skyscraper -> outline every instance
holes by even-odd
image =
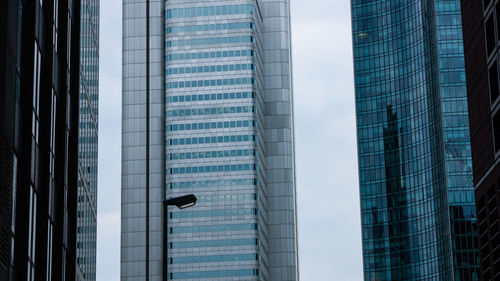
[[[0,13],[0,280],[79,280],[81,275],[76,262],[78,144],[78,109],[80,1],[68,1],[46,0],[40,1],[8,0],[2,2]]]
[[[484,1],[462,1],[463,9],[464,42],[465,48],[465,58],[467,74],[467,85],[469,104],[472,155],[479,230],[478,240],[480,251],[482,280],[500,280],[500,231],[498,218],[500,214],[500,114],[498,55],[498,48],[500,25],[500,5],[498,1],[486,0]]]
[[[125,0],[123,6],[123,69],[122,203],[121,279],[126,280],[226,279],[231,280],[298,280],[293,114],[289,1],[265,0],[196,1]],[[165,217],[162,203],[165,199],[193,192],[198,198],[197,206],[187,210],[168,209]],[[168,220],[167,238],[164,242],[164,220]]]
[[[362,218],[364,271],[365,280],[478,280],[478,253],[476,240],[477,232],[472,175],[460,1],[438,0],[400,1],[352,0],[352,18],[357,120],[360,193]]]
[[[79,141],[78,194],[78,210],[77,256],[77,260],[83,275],[87,281],[96,281],[96,275],[97,206],[97,177],[98,143],[98,101],[99,57],[99,0],[87,0],[81,2],[80,35],[80,94]]]

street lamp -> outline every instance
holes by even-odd
[[[167,206],[176,206],[180,209],[184,209],[195,205],[197,200],[196,196],[193,194],[183,196],[169,199],[164,201],[164,205]]]
[[[163,281],[167,281],[168,279],[168,221],[168,206],[175,206],[179,208],[179,209],[183,209],[191,207],[195,205],[197,200],[196,196],[193,193],[188,195],[173,198],[163,201],[164,209],[164,234],[163,257]]]

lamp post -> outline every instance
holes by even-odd
[[[179,208],[179,209],[183,209],[191,207],[195,205],[197,200],[196,196],[192,194],[187,195],[173,198],[163,201],[164,211],[164,237],[163,255],[163,281],[168,281],[168,206],[175,206]]]

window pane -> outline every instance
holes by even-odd
[[[492,65],[489,70],[489,84],[491,101],[492,103],[498,98],[499,94],[498,74],[498,69],[496,61],[492,64]]]
[[[486,32],[486,39],[488,55],[490,55],[492,52],[495,46],[496,40],[495,41],[494,21],[493,16],[490,16],[487,20],[485,24]]]
[[[500,150],[500,111],[496,113],[493,118],[494,140],[495,144],[495,151],[497,154]]]

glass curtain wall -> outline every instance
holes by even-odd
[[[477,271],[476,221],[475,217],[467,111],[460,1],[440,0],[400,1],[352,0],[352,15],[360,187],[365,280],[478,280]]]
[[[80,106],[79,121],[79,167],[78,176],[77,249],[77,262],[86,281],[96,281],[96,275],[97,208],[97,181],[98,149],[98,122],[99,54],[99,0],[82,0],[80,4],[81,9],[80,30],[80,91],[79,102]]]
[[[195,210],[180,210],[170,207],[168,213],[168,279],[207,279],[229,277],[233,280],[269,280],[267,249],[268,241],[265,183],[265,160],[264,127],[262,43],[261,33],[262,17],[256,1],[204,1],[200,2],[178,1],[168,1],[165,6],[166,14],[165,31],[166,115],[166,198],[194,193],[199,197]]]

